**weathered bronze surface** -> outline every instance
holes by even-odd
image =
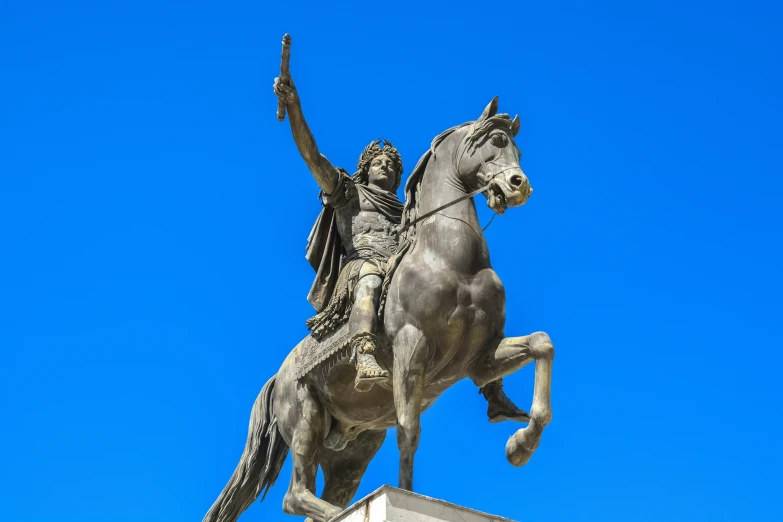
[[[520,153],[514,141],[520,120],[498,112],[498,101],[495,97],[476,120],[458,125],[437,136],[406,182],[404,206],[395,195],[402,175],[402,158],[390,142],[373,141],[364,149],[354,176],[334,166],[321,154],[305,120],[294,82],[289,78],[275,78],[274,90],[288,114],[295,143],[322,192],[324,208],[308,240],[308,259],[317,273],[309,298],[318,313],[306,323],[312,332],[293,349],[276,375],[265,384],[253,408],[246,448],[232,477],[203,520],[207,522],[233,522],[265,490],[274,484],[290,448],[293,460],[293,476],[283,504],[284,511],[324,522],[337,515],[351,500],[370,461],[381,446],[387,428],[396,427],[400,454],[399,487],[413,490],[413,463],[420,436],[420,416],[446,389],[465,377],[473,381],[487,398],[490,421],[515,420],[529,423],[510,437],[506,447],[507,459],[515,466],[525,465],[538,445],[544,428],[551,419],[550,384],[554,348],[548,335],[540,331],[523,337],[505,337],[505,295],[503,285],[491,266],[488,250],[471,194],[483,193],[497,215],[525,203],[533,190],[519,165]],[[530,416],[518,408],[503,394],[501,378],[535,361],[535,382]],[[326,483],[320,499],[315,494],[316,474],[321,465]],[[284,48],[284,71],[288,73],[287,52]]]

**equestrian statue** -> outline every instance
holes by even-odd
[[[400,455],[399,487],[412,491],[414,457],[420,438],[420,415],[448,388],[465,377],[472,380],[487,400],[489,422],[512,420],[528,423],[508,439],[505,456],[515,467],[525,464],[538,446],[544,428],[551,420],[550,387],[554,347],[548,335],[540,331],[523,337],[505,337],[505,294],[502,282],[491,266],[489,252],[472,197],[482,193],[496,214],[524,204],[533,191],[520,165],[520,152],[514,140],[520,126],[519,118],[498,113],[498,98],[494,98],[476,120],[452,127],[435,138],[406,181],[404,205],[396,196],[403,170],[401,154],[389,141],[373,140],[362,152],[354,175],[334,165],[320,152],[305,119],[299,97],[288,68],[290,37],[285,36],[280,77],[274,79],[279,120],[287,113],[296,146],[319,187],[323,207],[308,240],[306,256],[317,275],[307,298],[317,313],[305,323],[311,333],[292,350],[275,376],[266,383],[252,408],[247,444],[234,474],[205,517],[203,522],[233,522],[263,493],[273,485],[290,450],[293,460],[293,475],[282,506],[285,512],[324,522],[339,514],[350,502],[369,463],[382,444],[387,429],[395,427]],[[530,415],[520,409],[503,393],[502,378],[535,361],[535,380]],[[319,465],[326,481],[320,499],[314,494]]]

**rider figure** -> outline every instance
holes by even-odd
[[[319,151],[303,115],[298,95],[292,80],[285,84],[276,77],[273,91],[286,103],[293,136],[298,149],[322,191],[324,209],[311,233],[308,245],[308,259],[316,270],[317,275],[308,299],[319,313],[306,322],[314,338],[321,339],[348,322],[351,348],[356,367],[356,390],[365,392],[378,382],[389,381],[389,372],[378,364],[374,354],[377,347],[378,305],[388,260],[398,249],[396,232],[400,223],[403,206],[396,194],[402,176],[402,162],[400,154],[389,142],[376,140],[366,147],[359,160],[357,172],[351,177],[345,170],[334,167]],[[507,398],[502,389],[502,380],[496,380],[480,390],[489,403],[488,414],[492,422],[508,419],[526,420],[527,414]]]

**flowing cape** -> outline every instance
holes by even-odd
[[[308,296],[308,301],[320,313],[328,304],[337,281],[342,262],[346,252],[338,232],[336,209],[326,204],[319,215],[309,236],[307,245],[306,258],[316,272],[316,276]],[[401,221],[403,206],[396,195],[391,192],[360,184],[355,184],[358,196],[363,197],[370,201],[376,209],[394,224],[399,225]]]

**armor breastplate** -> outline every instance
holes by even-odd
[[[395,232],[395,225],[382,214],[375,212],[360,212],[352,218],[351,224],[352,236],[351,245],[346,245],[347,255],[351,256],[356,253],[364,255],[368,249],[387,259],[397,251],[398,244]]]

